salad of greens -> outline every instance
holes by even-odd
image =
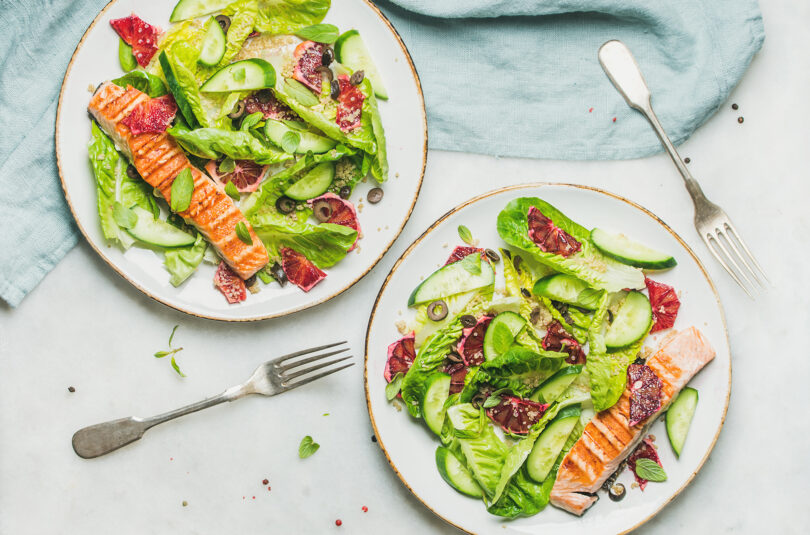
[[[378,102],[389,98],[384,83],[357,29],[341,32],[336,26],[322,22],[330,7],[330,0],[179,0],[170,17],[171,26],[164,32],[134,15],[110,22],[119,36],[118,57],[125,73],[111,81],[119,87],[137,89],[150,97],[147,108],[135,111],[123,121],[133,132],[166,132],[182,149],[192,164],[232,198],[269,254],[269,263],[246,281],[232,273],[214,280],[230,303],[246,299],[245,288],[258,292],[259,282],[284,284],[289,280],[306,292],[326,276],[322,269],[330,268],[347,256],[362,236],[357,210],[350,199],[357,184],[371,176],[380,186],[388,177],[386,143]],[[97,188],[100,227],[106,240],[125,249],[136,245],[162,253],[171,284],[178,286],[188,279],[204,260],[220,265],[217,250],[191,222],[177,215],[177,206],[167,204],[158,190],[147,183],[128,160],[129,151],[120,149],[100,124],[93,121],[88,153]],[[368,201],[374,205],[382,199],[382,190],[377,186],[369,192]],[[235,232],[244,241],[253,239],[244,223]],[[179,174],[172,188],[172,197],[183,198]],[[281,251],[291,251],[298,255],[287,263]]]
[[[467,227],[459,226],[459,235],[467,244],[456,247],[444,265],[426,278],[412,291],[407,305],[415,312],[411,320],[398,322],[397,328],[403,337],[389,345],[384,373],[387,398],[395,404],[404,404],[410,416],[423,420],[439,441],[435,459],[440,476],[458,492],[483,500],[490,514],[506,517],[531,516],[547,506],[560,463],[595,413],[615,405],[626,387],[628,366],[643,357],[642,346],[650,332],[673,327],[680,302],[671,287],[649,280],[644,273],[676,266],[674,258],[617,234],[597,228],[589,231],[540,198],[523,197],[510,201],[497,217],[497,233],[508,246],[498,250],[479,248]],[[689,421],[680,417],[680,433],[685,436]]]

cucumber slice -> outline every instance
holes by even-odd
[[[306,174],[287,189],[284,194],[292,199],[301,201],[310,199],[325,193],[335,177],[335,166],[333,162],[323,162],[316,165]]]
[[[176,22],[194,18],[220,11],[234,1],[232,0],[179,0],[170,16],[170,22]]]
[[[426,390],[421,409],[423,417],[427,425],[435,434],[440,435],[444,421],[446,410],[444,406],[449,394],[451,379],[450,375],[439,372],[429,376],[426,381]]]
[[[591,240],[602,253],[622,263],[639,268],[657,270],[674,267],[677,263],[673,257],[665,253],[655,250],[633,240],[622,234],[614,234],[599,228],[594,228],[591,232]]]
[[[159,62],[167,83],[168,88],[172,95],[183,117],[192,129],[198,128],[201,126],[193,112],[193,110],[185,95],[184,91],[175,74],[172,66],[164,50],[159,54]]]
[[[452,487],[459,492],[465,495],[478,498],[483,496],[482,489],[474,479],[471,473],[461,462],[452,451],[442,446],[438,446],[436,453],[436,462],[438,470],[442,478]]]
[[[226,47],[226,36],[220,25],[212,16],[206,23],[206,32],[202,44],[200,53],[198,58],[198,62],[203,65],[212,67],[218,65],[225,53]]]
[[[555,274],[538,280],[533,287],[533,294],[589,310],[595,310],[598,306],[602,291],[591,288],[583,281],[573,276],[566,274]]]
[[[448,296],[492,285],[495,277],[494,270],[488,261],[480,261],[481,270],[479,274],[474,274],[467,270],[460,261],[442,267],[436,271],[415,288],[408,300],[408,306],[416,305],[433,301]]]
[[[137,217],[136,225],[126,231],[140,241],[149,244],[162,247],[178,247],[190,245],[196,241],[196,237],[179,229],[176,227],[160,219],[155,219],[153,213],[137,206],[132,208]]]
[[[546,403],[550,403],[554,401],[566,390],[582,371],[583,365],[572,365],[561,369],[544,382],[534,391],[530,397],[531,400]]]
[[[305,154],[309,152],[318,153],[323,153],[333,148],[338,142],[329,138],[318,135],[308,131],[301,131],[291,128],[282,122],[277,120],[267,119],[265,125],[265,135],[270,141],[279,147],[282,147],[282,138],[288,132],[294,132],[300,136],[300,142],[294,153]]]
[[[335,54],[339,62],[355,71],[359,70],[363,70],[366,78],[370,81],[375,94],[379,99],[388,100],[388,94],[385,88],[380,74],[370,55],[368,50],[360,36],[358,31],[353,29],[345,32],[337,39],[334,46]]]
[[[690,387],[686,387],[681,391],[677,397],[671,404],[666,414],[666,428],[668,437],[673,449],[678,457],[679,457],[686,439],[696,408],[698,401],[698,391]]]
[[[213,93],[263,89],[274,87],[276,78],[275,70],[270,62],[257,58],[252,58],[229,64],[216,72],[199,88],[201,92]]]
[[[649,299],[639,291],[633,290],[628,293],[615,314],[613,321],[607,329],[605,336],[606,348],[610,350],[621,349],[631,345],[643,337],[647,332],[652,322],[652,312]]]
[[[518,314],[510,311],[506,311],[497,315],[490,323],[486,330],[483,345],[484,356],[487,361],[491,360],[507,351],[513,344],[517,335],[526,324],[526,320]]]
[[[547,478],[564,446],[567,439],[579,420],[581,412],[579,405],[573,405],[561,410],[552,422],[548,424],[537,439],[526,461],[527,472],[530,478],[537,482],[542,482]]]

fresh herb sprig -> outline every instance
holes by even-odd
[[[299,457],[302,459],[306,458],[312,455],[319,449],[320,445],[313,440],[311,436],[307,435],[301,441],[299,447]]]
[[[183,350],[182,346],[178,348],[173,348],[172,345],[173,338],[177,329],[178,329],[179,325],[175,325],[170,335],[168,342],[169,349],[164,351],[159,351],[154,354],[154,357],[160,359],[169,356],[171,357],[170,361],[172,367],[179,376],[183,377],[187,377],[180,369],[178,364],[177,364],[175,356],[178,352]]]

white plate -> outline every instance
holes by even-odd
[[[687,245],[666,225],[647,210],[623,198],[600,190],[563,184],[532,184],[505,188],[476,197],[451,211],[434,224],[408,248],[392,269],[381,289],[370,318],[366,344],[366,392],[369,414],[381,447],[398,476],[420,501],[444,520],[470,533],[499,535],[516,534],[613,534],[628,531],[649,519],[678,494],[693,478],[711,451],[722,426],[729,399],[731,374],[730,355],[724,318],[718,295],[703,267]],[[675,269],[654,275],[654,279],[675,286],[682,302],[675,328],[698,327],[707,336],[717,353],[715,359],[689,383],[700,391],[700,399],[681,458],[677,460],[668,443],[663,422],[655,422],[650,432],[657,437],[658,450],[669,479],[663,483],[650,483],[644,492],[631,488],[632,476],[626,469],[618,479],[628,488],[628,496],[616,504],[601,493],[599,501],[580,518],[549,505],[544,511],[532,517],[508,520],[488,514],[481,501],[463,496],[447,485],[438,474],[433,457],[439,442],[421,421],[411,418],[405,409],[398,411],[385,399],[383,374],[387,346],[400,337],[394,322],[413,316],[406,305],[409,294],[422,278],[443,263],[454,246],[461,243],[457,233],[458,224],[465,224],[483,247],[495,248],[505,246],[495,230],[496,216],[511,199],[525,196],[536,196],[548,201],[574,220],[588,228],[597,226],[626,232],[641,241],[673,254],[679,264]],[[662,335],[657,332],[646,345],[654,348]]]
[[[410,215],[422,183],[427,149],[427,135],[424,102],[418,77],[407,50],[394,29],[376,7],[366,0],[334,0],[325,20],[344,30],[355,28],[359,30],[374,57],[389,92],[389,101],[379,103],[387,138],[390,178],[383,186],[385,193],[383,201],[377,205],[364,204],[365,208],[359,215],[363,236],[357,249],[335,267],[329,269],[327,278],[306,294],[290,283],[280,290],[277,285],[265,286],[261,292],[236,305],[229,305],[212,284],[214,266],[203,263],[198,272],[178,288],[172,287],[160,256],[150,250],[134,247],[125,253],[108,245],[102,236],[97,212],[95,184],[86,154],[91,125],[86,109],[93,89],[101,82],[122,75],[117,56],[118,37],[109,25],[109,20],[135,13],[148,22],[167,29],[169,15],[175,3],[171,0],[112,0],[94,20],[79,43],[67,70],[61,91],[56,123],[56,154],[63,189],[77,224],[92,247],[123,277],[149,296],[167,305],[190,314],[221,320],[244,321],[280,316],[319,304],[343,292],[369,272],[396,239]],[[356,205],[376,183],[370,178],[367,183],[358,185],[351,199]]]

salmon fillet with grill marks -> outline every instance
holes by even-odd
[[[715,357],[715,352],[698,328],[693,327],[680,332],[674,332],[664,339],[656,353],[646,362],[662,382],[661,407],[658,412],[633,427],[629,427],[630,391],[626,389],[617,403],[612,407],[597,414],[586,426],[581,437],[562,460],[550,497],[551,503],[579,516],[598,499],[594,494],[627,456],[633,451],[644,435],[646,426],[665,410],[676,395],[691,379],[700,370]]]
[[[135,136],[122,121],[141,103],[150,99],[147,95],[130,86],[126,90],[108,81],[100,86],[91,99],[88,109],[104,131],[112,138],[118,148],[125,154],[144,180],[159,191],[169,203],[172,184],[176,176],[184,169],[190,168],[194,184],[194,189],[188,210],[177,213],[192,224],[214,247],[227,264],[243,279],[249,278],[268,263],[268,254],[262,243],[232,199],[209,177],[193,167],[177,143],[166,133],[143,133]],[[252,238],[252,244],[246,244],[236,235],[235,228],[240,221],[245,224]]]

